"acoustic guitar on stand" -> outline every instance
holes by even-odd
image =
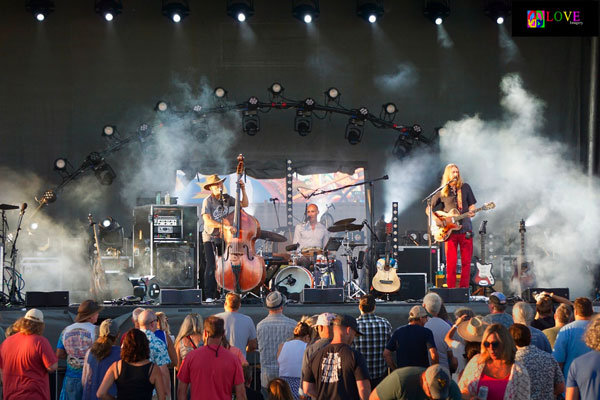
[[[433,213],[438,219],[431,228],[432,234],[436,242],[445,242],[455,230],[459,230],[463,227],[458,224],[459,221],[469,216],[469,211],[462,214],[456,209],[452,209],[450,212],[436,211]],[[488,202],[481,207],[473,210],[474,213],[495,208],[496,206],[494,202]]]
[[[385,257],[378,260],[376,264],[377,272],[372,281],[372,287],[379,292],[384,293],[392,293],[398,291],[401,286],[401,282],[397,274],[396,264],[396,260],[390,257],[391,249],[391,231],[392,227],[390,223],[386,228],[386,242]]]

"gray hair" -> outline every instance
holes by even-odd
[[[513,307],[512,312],[514,323],[520,323],[529,326],[533,320],[534,316],[534,311],[532,307],[527,303],[522,301],[516,303]]]
[[[145,309],[141,307],[137,307],[139,308],[135,308],[132,312],[132,321],[135,323],[139,322],[138,321],[139,316]]]
[[[457,319],[464,315],[466,315],[470,318],[473,318],[475,315],[474,311],[471,308],[467,307],[460,307],[456,309],[454,313],[455,319]]]
[[[431,314],[435,316],[439,314],[443,301],[441,297],[436,293],[428,293],[423,299],[423,307]]]
[[[154,311],[150,309],[146,309],[139,315],[138,320],[140,327],[149,327],[152,322],[157,319]]]

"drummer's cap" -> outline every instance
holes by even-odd
[[[332,325],[332,321],[335,319],[336,315],[332,313],[331,313],[326,312],[319,315],[316,324],[315,322],[315,326],[328,326]]]
[[[265,302],[265,306],[266,308],[271,310],[273,309],[277,309],[281,307],[285,304],[286,300],[286,298],[283,294],[278,291],[274,291],[270,293],[266,296]]]

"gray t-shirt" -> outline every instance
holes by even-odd
[[[439,364],[445,368],[449,368],[449,365],[447,353],[450,350],[444,339],[447,333],[451,327],[448,323],[440,318],[436,317],[431,317],[428,321],[424,326],[432,331],[435,343],[439,358]]]
[[[211,195],[204,199],[202,206],[201,215],[208,214],[214,221],[220,222],[222,218],[234,211],[235,203],[235,198],[224,194],[225,199],[222,207],[219,200]],[[212,236],[218,236],[220,230],[218,229],[211,230],[205,223],[202,234],[202,238],[204,242],[210,241]]]
[[[236,312],[226,311],[215,315],[215,316],[223,319],[226,333],[227,339],[231,345],[236,347],[241,350],[242,354],[246,357],[246,347],[249,340],[256,339],[256,329],[252,320],[249,316]]]

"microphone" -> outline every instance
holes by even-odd
[[[21,212],[24,212],[28,205],[27,203],[22,203],[21,208]]]
[[[297,188],[297,190],[305,200],[306,199],[309,198],[306,196],[301,192],[300,188]]]
[[[384,180],[389,180],[389,176],[387,175],[386,175],[381,178]]]
[[[270,203],[271,202],[280,201],[277,197],[273,198],[269,198]]]

